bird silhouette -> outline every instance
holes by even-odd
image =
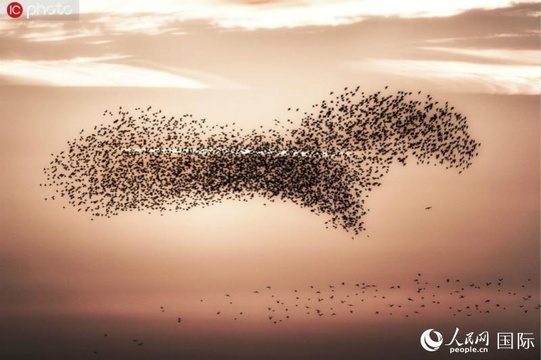
[[[213,125],[202,119],[196,119],[190,114],[168,116],[150,106],[132,111],[120,107],[118,111],[104,111],[105,122],[95,127],[93,132],[84,132],[68,142],[68,147],[55,155],[44,171],[46,178],[43,188],[53,187],[59,195],[50,199],[66,201],[79,211],[93,218],[109,218],[127,211],[161,212],[184,211],[220,203],[226,200],[250,201],[256,194],[271,202],[280,201],[291,202],[318,215],[326,215],[325,225],[336,229],[341,228],[355,236],[366,230],[363,219],[369,210],[367,204],[370,193],[382,185],[382,180],[393,166],[403,166],[412,161],[418,164],[438,165],[461,172],[471,166],[480,144],[469,136],[467,119],[447,104],[439,103],[428,96],[402,91],[392,93],[387,89],[370,94],[346,87],[341,94],[331,92],[328,98],[312,106],[311,111],[301,112],[296,108],[291,114],[300,116],[294,129],[292,119],[273,121],[281,128],[260,126],[258,130],[247,131],[234,125]]]

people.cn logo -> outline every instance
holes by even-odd
[[[16,2],[11,2],[7,7],[7,14],[12,18],[19,18],[23,13],[23,7],[20,3]]]
[[[433,352],[439,349],[443,342],[443,339],[442,334],[437,331],[434,331],[434,329],[429,329],[425,331],[424,331],[421,336],[420,338],[420,342],[422,346],[426,351]],[[431,336],[432,331],[434,333],[437,339],[438,340],[433,340]]]

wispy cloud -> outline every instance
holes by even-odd
[[[1,36],[5,37],[9,36],[22,39],[29,42],[51,42],[89,38],[97,38],[105,36],[111,38],[116,36],[129,34],[132,35],[142,34],[147,35],[158,35],[168,33],[179,33],[179,28],[182,29],[181,21],[173,14],[138,14],[134,16],[128,14],[114,13],[112,14],[93,14],[83,17],[80,21],[74,22],[46,21],[0,21],[0,28]]]
[[[351,67],[361,69],[368,68],[384,74],[412,79],[423,82],[441,90],[456,92],[485,93],[491,94],[526,95],[537,95],[541,93],[541,72],[539,66],[535,65],[507,64],[492,64],[456,61],[414,60],[367,60],[347,64]]]
[[[431,44],[447,44],[459,42],[467,40],[470,41],[474,40],[479,41],[495,39],[513,39],[520,38],[525,36],[529,36],[538,35],[530,31],[525,30],[524,33],[519,34],[513,33],[501,33],[486,35],[478,36],[456,37],[429,39],[424,40],[424,43]]]
[[[523,35],[510,33],[497,33],[478,37],[468,46],[457,45],[464,37],[448,38],[438,43],[424,41],[425,46],[413,47],[409,57],[403,59],[375,58],[356,61],[347,62],[347,66],[358,70],[369,69],[374,72],[383,75],[412,80],[428,85],[432,88],[455,92],[462,92],[517,95],[541,95],[541,52],[538,48],[532,49],[517,49],[502,47],[489,48],[481,45],[486,43],[487,39],[506,37],[518,37]]]
[[[491,60],[492,62],[496,62],[509,64],[510,63],[526,65],[534,65],[541,66],[541,50],[518,50],[496,49],[486,49],[443,47],[421,47],[420,49],[447,53],[467,56],[473,59],[484,60]]]
[[[425,0],[407,1],[385,0],[336,0],[332,1],[316,0],[249,1],[225,0],[154,0],[151,4],[142,2],[122,0],[96,0],[81,2],[81,20],[72,24],[53,22],[41,25],[37,22],[17,21],[0,21],[1,34],[12,36],[23,33],[22,38],[28,41],[58,41],[89,37],[134,34],[157,35],[168,33],[182,34],[193,21],[211,25],[219,30],[230,29],[248,30],[350,25],[373,17],[402,18],[418,18],[447,17],[473,10],[487,10],[502,9],[518,6],[516,16],[524,17],[539,16],[540,11],[532,11],[532,0]]]
[[[121,63],[122,57],[97,57],[95,58],[76,58],[63,60],[45,61],[11,60],[0,61],[0,76],[6,77],[17,83],[32,85],[38,85],[88,87],[152,87],[198,89],[211,87],[214,85],[193,77],[183,76],[170,71],[157,70],[146,67],[136,66]]]
[[[161,33],[185,21],[204,21],[221,28],[258,29],[292,28],[310,26],[334,26],[352,24],[373,17],[425,18],[453,16],[470,10],[481,9],[488,10],[508,7],[524,3],[532,3],[532,0],[425,0],[407,1],[385,0],[342,0],[326,1],[322,0],[250,1],[212,0],[155,0],[151,3],[125,0],[89,0],[81,3],[81,21],[100,22],[108,33],[121,32],[143,32],[149,34]],[[21,22],[11,21],[0,23],[0,28],[8,26],[18,26]],[[532,11],[530,16],[538,16],[539,12]]]
[[[82,38],[86,38],[94,36],[98,36],[102,34],[96,33],[91,33],[87,31],[73,32],[69,32],[61,28],[56,29],[51,29],[48,31],[44,31],[28,32],[21,36],[22,39],[32,42],[48,42],[63,41]]]

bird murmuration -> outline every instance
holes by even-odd
[[[419,164],[434,164],[456,169],[461,172],[471,166],[480,145],[469,135],[467,119],[447,103],[440,104],[429,95],[421,97],[421,93],[406,92],[365,94],[357,87],[312,106],[311,112],[304,112],[297,128],[292,127],[293,121],[275,121],[274,127],[249,132],[232,125],[208,125],[205,119],[194,119],[192,115],[168,116],[157,110],[137,108],[131,112],[120,107],[117,113],[105,112],[111,119],[88,134],[81,130],[78,138],[68,142],[68,148],[55,155],[49,166],[44,169],[47,179],[45,186],[51,186],[74,207],[95,217],[111,217],[125,211],[177,211],[215,204],[227,199],[246,201],[257,196],[274,201],[278,199],[292,202],[319,215],[324,214],[330,217],[325,224],[358,234],[366,229],[362,220],[367,211],[365,200],[374,188],[381,186],[381,180],[394,163],[404,165],[412,159]]]

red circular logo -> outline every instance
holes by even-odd
[[[12,18],[18,18],[22,15],[23,11],[23,7],[20,3],[16,2],[11,2],[7,7],[7,14]]]

